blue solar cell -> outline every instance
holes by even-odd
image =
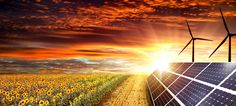
[[[172,99],[169,103],[164,106],[182,106],[174,99]]]
[[[154,75],[150,75],[147,79],[148,82],[152,82],[154,77],[152,76]]]
[[[154,82],[155,81],[151,86],[149,86],[151,90],[152,91],[153,91],[158,87],[161,85],[155,78]]]
[[[191,81],[182,77],[180,77],[168,88],[170,89],[172,93],[176,94],[187,85],[187,84]]]
[[[169,92],[167,91],[166,91],[163,93],[157,98],[156,99],[154,102],[156,106],[165,106],[165,104],[166,104],[173,98]]]
[[[233,74],[233,75],[229,77],[230,78],[226,80],[221,86],[226,88],[231,89],[235,91],[236,91],[236,73]]]
[[[164,81],[163,82],[164,85],[167,86],[168,86],[179,77],[180,76],[178,76],[174,74],[169,73],[169,77]]]
[[[213,93],[212,93],[204,100],[202,100],[204,101],[200,103],[200,106],[236,106],[236,96],[216,89]]]
[[[191,63],[185,63],[182,65],[176,70],[174,72],[181,74],[189,67],[193,64]]]
[[[148,86],[151,87],[156,81],[155,77],[152,75],[150,75],[147,80],[148,82]]]
[[[165,88],[161,85],[157,87],[152,93],[154,99],[158,97],[161,93],[165,91]]]
[[[195,63],[183,74],[185,75],[193,78],[199,74],[209,63]]]
[[[192,82],[180,92],[177,96],[186,106],[195,105],[210,92],[213,88],[210,87],[199,83],[192,81],[194,82]]]
[[[234,63],[213,63],[209,65],[197,78],[197,79],[207,82],[217,85],[227,76],[236,68],[236,64]]]

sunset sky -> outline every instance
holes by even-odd
[[[213,42],[200,41],[196,41],[195,54],[195,58],[196,62],[214,61],[218,62],[227,61],[228,46],[228,40],[211,58],[207,58],[223,39],[227,34],[224,28],[222,20],[220,16],[219,8],[222,8],[229,29],[232,33],[236,33],[236,0],[230,0],[168,0],[93,0],[44,0],[0,0],[0,54],[1,58],[10,58],[31,60],[64,59],[84,58],[92,60],[102,60],[106,59],[123,60],[142,63],[152,61],[182,61],[191,62],[191,44],[179,57],[178,54],[185,45],[189,42],[190,38],[186,25],[185,20],[188,20],[194,36],[206,38],[214,40]],[[236,38],[232,38],[232,61],[236,61]]]

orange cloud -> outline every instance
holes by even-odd
[[[108,58],[112,57],[119,58],[128,58],[144,60],[149,60],[154,56],[156,59],[161,58],[160,54],[168,54],[167,58],[171,58],[175,61],[189,61],[191,57],[191,50],[189,47],[181,56],[173,55],[178,53],[189,39],[190,37],[187,30],[185,21],[186,19],[190,22],[190,26],[195,36],[202,37],[206,37],[214,40],[213,44],[197,42],[196,55],[200,58],[196,60],[209,61],[222,61],[227,54],[219,51],[219,54],[216,54],[215,59],[208,59],[208,52],[214,49],[217,44],[221,41],[225,34],[222,23],[217,16],[219,16],[218,7],[222,7],[224,10],[224,15],[231,18],[227,18],[227,22],[235,22],[235,14],[236,9],[234,0],[210,0],[206,1],[188,0],[178,1],[152,0],[136,1],[126,0],[114,2],[109,1],[101,2],[93,1],[77,2],[57,0],[48,1],[40,0],[36,0],[36,2],[13,2],[13,4],[2,7],[4,11],[0,15],[0,32],[1,36],[0,57],[13,57],[31,59],[69,58],[85,57],[90,58]],[[230,24],[230,29],[236,28],[236,26]],[[14,8],[10,7],[13,5],[15,6]],[[233,49],[233,55],[235,52]]]

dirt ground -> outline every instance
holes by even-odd
[[[149,106],[150,104],[149,93],[146,86],[146,81],[147,75],[133,75],[130,77],[125,81],[109,95],[104,99],[100,105],[101,106]]]

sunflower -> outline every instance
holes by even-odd
[[[74,92],[77,90],[74,88],[71,89],[73,93]]]
[[[35,102],[38,103],[38,98],[35,98]]]
[[[40,100],[39,103],[40,106],[43,106],[44,105],[44,101],[42,100]]]
[[[49,97],[52,93],[52,91],[50,90],[48,90],[47,94]]]
[[[65,92],[68,94],[70,94],[70,89],[69,89]]]
[[[16,94],[16,98],[19,98],[21,96],[18,94]]]
[[[21,100],[18,104],[20,106],[24,106],[25,104],[25,100]]]
[[[9,92],[5,92],[5,95],[9,95]]]
[[[25,103],[26,105],[29,101],[29,99],[25,99]]]
[[[27,98],[28,95],[25,93],[21,94],[23,95],[23,98]]]
[[[11,96],[11,99],[14,100],[15,98],[15,96]]]
[[[9,100],[11,98],[10,95],[7,95],[6,98],[7,99]]]
[[[47,99],[45,102],[45,105],[49,105],[49,101]]]
[[[14,99],[10,98],[7,100],[11,102],[11,101]]]
[[[53,97],[52,101],[55,102],[56,102],[57,96],[53,96]]]
[[[66,90],[66,87],[63,87],[63,90]]]
[[[33,97],[30,97],[30,103],[33,103],[34,99]]]

